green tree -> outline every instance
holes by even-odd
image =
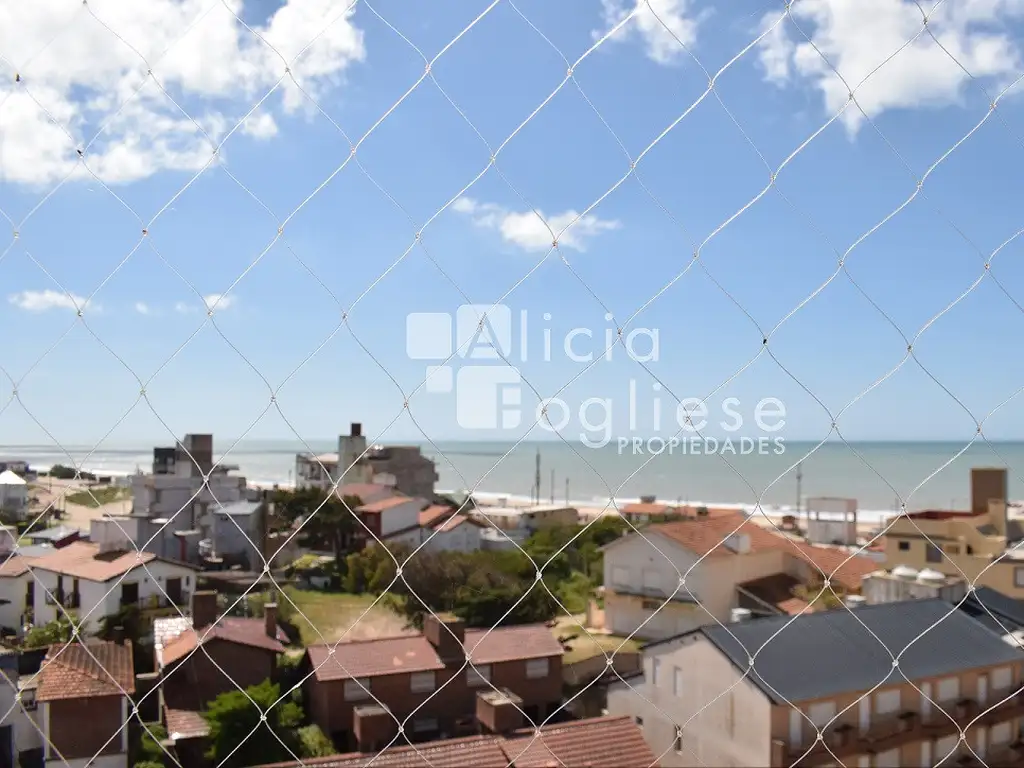
[[[275,517],[290,526],[301,519],[300,541],[303,545],[312,548],[330,549],[338,561],[344,560],[352,533],[358,528],[354,510],[362,504],[359,498],[351,496],[342,498],[335,494],[328,494],[318,487],[294,490],[277,490],[272,497]]]
[[[24,648],[31,649],[70,642],[74,636],[75,630],[75,624],[66,617],[62,616],[56,620],[44,625],[35,626],[26,634],[23,644]]]
[[[148,723],[142,733],[138,743],[137,756],[135,763],[136,768],[141,765],[151,764],[163,767],[163,761],[165,757],[165,753],[159,742],[166,740],[168,735],[165,727],[159,723]]]
[[[293,755],[301,750],[297,729],[302,719],[302,710],[296,702],[289,698],[274,706],[280,697],[279,686],[269,681],[248,688],[244,695],[240,690],[221,694],[210,704],[204,715],[210,727],[208,759],[221,768],[239,768],[291,760]],[[262,719],[261,712],[266,713],[266,720]]]
[[[124,639],[130,641],[133,646],[134,664],[136,673],[147,673],[153,671],[154,663],[152,643],[153,624],[151,619],[147,617],[137,605],[121,606],[117,613],[102,617],[96,637],[109,641],[116,640],[119,632],[123,632]]]
[[[327,757],[338,753],[332,742],[317,725],[312,724],[299,729],[298,733],[301,749],[299,756],[305,758]]]

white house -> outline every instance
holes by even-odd
[[[28,485],[24,479],[10,470],[0,471],[0,511],[17,519],[24,518],[28,505]]]
[[[33,622],[36,626],[52,622],[65,613],[56,606],[59,599],[67,612],[75,612],[88,629],[96,630],[105,616],[116,614],[122,606],[136,605],[142,608],[156,608],[170,605],[187,606],[189,597],[194,589],[198,569],[190,565],[160,558],[154,554],[78,541],[35,560],[32,565],[35,576]]]
[[[38,559],[15,554],[9,557],[0,565],[0,626],[20,633],[25,624],[29,622],[31,611],[34,605],[34,592],[37,586],[28,567]]]

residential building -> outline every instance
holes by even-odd
[[[5,715],[0,721],[0,765],[4,768],[14,768],[18,763],[19,753],[17,720],[24,714],[17,704],[19,696],[17,654],[4,648],[0,653],[0,706]]]
[[[899,565],[889,570],[879,570],[869,574],[863,579],[861,593],[867,604],[875,604],[925,598],[938,598],[955,604],[967,595],[967,585],[964,579],[958,576],[949,576],[930,569],[919,571],[904,565]]]
[[[635,525],[644,525],[655,519],[670,516],[682,515],[683,511],[679,506],[656,502],[653,497],[646,497],[641,502],[626,504],[618,509],[620,515]]]
[[[842,608],[794,617],[780,616],[705,627],[646,646],[643,677],[611,688],[607,696],[610,714],[632,714],[642,726],[646,740],[665,766],[720,765],[763,767],[833,765],[886,767],[955,764],[969,749],[989,765],[1008,765],[1017,759],[1012,752],[1024,706],[1021,689],[1024,652],[950,604],[934,598],[848,609]]]
[[[605,627],[615,634],[653,640],[668,637],[707,623],[728,621],[733,608],[744,608],[761,613],[797,613],[808,608],[808,602],[797,593],[823,581],[823,574],[829,576],[832,589],[841,594],[859,592],[863,576],[877,569],[875,561],[834,548],[818,547],[774,533],[747,520],[741,512],[727,515],[714,515],[649,526],[640,533],[625,535],[604,547],[604,603]],[[811,597],[821,589],[810,588]]]
[[[980,587],[954,602],[960,610],[988,627],[993,631],[1002,635],[1013,635],[1017,640],[1021,640],[1020,634],[1024,628],[1024,600],[1010,597],[988,587]]]
[[[483,524],[481,531],[483,549],[512,549],[521,546],[530,535],[541,528],[579,524],[579,512],[575,507],[560,505],[540,505],[525,507],[479,506],[474,505],[470,509],[470,516]]]
[[[551,765],[560,768],[658,768],[658,760],[644,741],[635,723],[628,717],[601,717],[569,722],[544,725],[538,734],[536,729],[528,728],[431,742],[426,744],[389,747],[382,752],[362,752],[277,764],[263,768],[364,768],[369,764],[377,768],[407,768],[411,766],[423,766],[479,768],[544,768]]]
[[[132,516],[144,520],[139,525],[137,543],[156,554],[192,562],[198,562],[200,542],[213,540],[215,522],[212,514],[216,508],[245,500],[248,495],[246,478],[233,474],[237,466],[215,463],[213,457],[213,436],[209,434],[189,434],[174,447],[159,447],[154,449],[152,473],[135,475],[131,478],[133,498]]]
[[[1024,548],[1017,547],[1024,539],[1024,526],[1021,519],[1008,513],[1007,470],[1003,468],[972,468],[971,473],[971,509],[962,511],[940,510],[925,510],[898,516],[888,522],[886,534],[886,558],[889,566],[904,565],[920,571],[926,568],[951,576],[964,576],[977,586],[988,586],[1011,597],[1024,597]]]
[[[124,727],[131,717],[130,697],[135,691],[131,643],[90,642],[86,644],[74,643],[51,647],[39,671],[36,698],[44,737],[46,766],[78,768],[128,768],[128,728]]]
[[[195,587],[197,568],[189,564],[167,560],[148,552],[108,548],[90,542],[78,541],[31,561],[35,584],[32,589],[34,625],[46,624],[70,612],[84,618],[87,630],[95,631],[104,617],[115,614],[124,606],[135,605],[144,610],[158,610],[188,605],[188,597]]]
[[[238,565],[245,569],[255,569],[263,566],[263,556],[266,546],[266,530],[267,502],[243,500],[221,505],[215,505],[210,508],[212,515],[213,527],[209,550],[201,544],[200,551],[217,558],[226,566]]]
[[[395,495],[370,503],[365,503],[354,510],[362,524],[354,532],[354,538],[367,544],[373,544],[375,540],[393,539],[401,534],[408,533],[418,542],[419,538],[419,514],[431,504],[423,498],[409,497],[402,495]]]
[[[28,507],[28,485],[24,478],[9,469],[0,472],[0,512],[7,518],[13,520],[24,520]]]
[[[34,479],[36,474],[30,467],[28,461],[13,459],[0,460],[0,472],[11,471],[20,476],[27,479]]]
[[[354,748],[369,752],[367,740],[384,745],[397,733],[397,722],[406,720],[405,731],[413,741],[424,741],[475,732],[476,694],[483,689],[507,689],[521,700],[520,709],[536,724],[560,708],[562,699],[561,646],[550,629],[542,625],[507,626],[488,630],[469,630],[457,618],[427,616],[422,634],[343,643],[334,649],[322,644],[308,647],[305,659],[311,671],[303,687],[311,718],[341,749]],[[381,706],[391,713],[382,716]]]
[[[471,552],[480,550],[484,527],[482,523],[465,512],[441,505],[432,505],[420,513],[419,521],[420,529],[420,541],[425,551],[444,552],[450,551],[461,552]]]
[[[32,545],[49,545],[59,549],[80,539],[82,531],[75,527],[64,525],[60,525],[47,528],[29,530],[24,536]]]
[[[805,536],[808,543],[819,544],[853,546],[858,543],[857,519],[857,499],[826,497],[814,497],[806,500],[806,527]]]
[[[220,615],[216,592],[203,590],[192,594],[192,616],[157,619],[154,623],[154,640],[157,670],[159,674],[165,722],[169,734],[174,742],[202,739],[206,735],[205,722],[196,714],[221,693],[246,688],[276,677],[278,655],[284,652],[288,637],[278,625],[276,604],[267,604],[263,618],[241,618]]]
[[[420,496],[432,499],[438,477],[435,462],[423,455],[419,446],[368,445],[360,423],[351,423],[349,435],[339,436],[337,453],[314,454],[304,453],[296,455],[296,488],[316,487],[327,489],[335,482],[342,484],[377,484],[390,486],[408,496]]]
[[[0,726],[0,740],[3,744],[3,764],[9,766],[17,765],[25,767],[45,765],[43,721],[40,717],[37,696],[39,677],[29,671],[21,675],[19,654],[14,651],[5,650],[0,653],[0,673],[7,685],[3,685],[0,703],[7,715]],[[7,740],[13,734],[12,746],[17,759],[15,763],[7,763]],[[7,725],[11,730],[4,734]],[[16,694],[21,700],[15,699]]]
[[[37,558],[15,553],[0,563],[0,627],[17,634],[21,635],[25,626],[32,623],[35,597],[36,583],[29,569]]]

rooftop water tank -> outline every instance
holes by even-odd
[[[892,576],[902,580],[917,580],[919,576],[919,572],[915,569],[906,565],[898,565],[892,569]]]
[[[735,608],[731,610],[731,622],[734,623],[744,622],[750,620],[752,616],[752,612],[748,609],[744,608]]]
[[[941,585],[945,583],[946,579],[945,575],[937,571],[930,569],[923,569],[918,575],[917,581],[920,583],[925,584]]]

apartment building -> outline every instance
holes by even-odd
[[[1011,597],[1024,597],[1024,547],[1017,549],[1016,545],[1024,540],[1024,526],[1021,519],[1009,514],[1007,472],[1006,468],[972,468],[971,473],[971,508],[967,510],[923,510],[902,515],[893,519],[886,532],[886,561],[890,566],[903,565],[919,571],[926,569],[937,571],[948,576],[964,576],[978,585],[988,586]]]
[[[337,453],[313,454],[306,453],[296,454],[296,488],[314,487],[328,489],[336,481],[345,484],[378,484],[390,486],[408,496],[421,496],[429,499],[433,497],[438,478],[435,462],[423,455],[419,446],[368,445],[360,423],[351,423],[349,434],[339,436]]]
[[[509,550],[521,546],[530,535],[541,528],[577,525],[579,521],[579,512],[575,507],[553,504],[524,507],[484,506],[470,506],[470,517],[481,524],[482,548],[492,550]]]
[[[744,608],[765,614],[796,613],[808,609],[808,603],[793,594],[798,587],[822,581],[822,572],[830,577],[833,589],[840,593],[859,593],[862,577],[878,568],[874,560],[835,548],[815,546],[780,536],[747,520],[741,513],[694,518],[649,526],[641,532],[621,537],[604,547],[604,603],[605,627],[615,634],[655,640],[685,632],[703,624],[728,621],[733,608]]]
[[[1024,709],[1021,691],[1024,651],[950,604],[934,598],[785,617],[762,618],[721,626],[709,626],[646,646],[643,677],[608,691],[609,714],[632,714],[642,725],[646,739],[665,766],[709,765],[762,767],[847,765],[865,768],[954,764],[970,749],[989,765],[1015,765],[1020,722]]]
[[[130,697],[135,691],[131,643],[90,642],[86,645],[75,643],[51,647],[39,671],[35,700],[43,733],[46,767],[80,768],[128,768],[128,729],[123,725],[131,719]]]
[[[342,643],[333,650],[327,645],[309,646],[305,658],[310,672],[304,684],[305,699],[312,721],[328,734],[339,749],[373,750],[390,742],[397,734],[398,721],[404,721],[404,731],[413,742],[476,733],[477,692],[506,689],[520,701],[519,707],[535,724],[560,707],[562,698],[561,646],[547,626],[539,625],[500,627],[490,631],[468,629],[456,618],[427,616],[422,634]]]

